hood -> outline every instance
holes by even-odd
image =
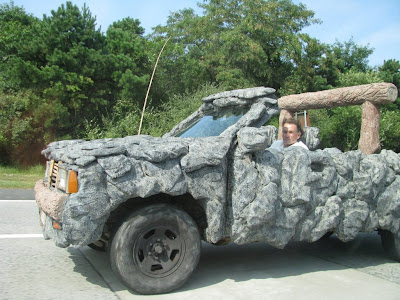
[[[139,136],[129,136],[122,138],[113,138],[88,141],[82,140],[73,140],[59,141],[51,143],[42,153],[47,159],[52,160],[60,161],[72,166],[83,167],[95,161],[106,157],[123,155],[128,158],[158,163],[165,160],[183,157],[181,162],[183,170],[190,172],[201,168],[208,165],[218,165],[225,157],[230,148],[231,138],[221,136],[213,137],[189,138],[166,137],[164,138],[141,135]]]

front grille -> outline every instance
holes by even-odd
[[[48,175],[47,182],[48,186],[55,189],[56,187],[58,171],[58,167],[60,162],[52,160],[48,162],[48,171],[47,177]]]
[[[56,186],[57,177],[58,173],[58,166],[59,162],[57,161],[53,161],[53,165],[51,171],[50,182],[50,186],[53,188],[57,187]]]

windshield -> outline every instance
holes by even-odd
[[[208,115],[204,116],[188,128],[176,135],[179,137],[197,137],[218,136],[229,127],[237,122],[243,115],[247,110],[246,108],[242,107],[240,108],[232,108],[219,112],[216,116]]]

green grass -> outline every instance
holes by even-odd
[[[23,168],[6,166],[0,166],[0,189],[32,189],[37,181],[44,178],[45,166],[43,165],[38,165],[31,167],[27,168]]]

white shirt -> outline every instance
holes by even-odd
[[[272,143],[272,144],[269,148],[275,149],[281,151],[282,151],[286,148],[289,148],[284,146],[283,140],[277,140]],[[307,146],[301,141],[297,141],[297,142],[289,146],[290,147],[294,146],[303,147],[305,149],[309,150]]]

